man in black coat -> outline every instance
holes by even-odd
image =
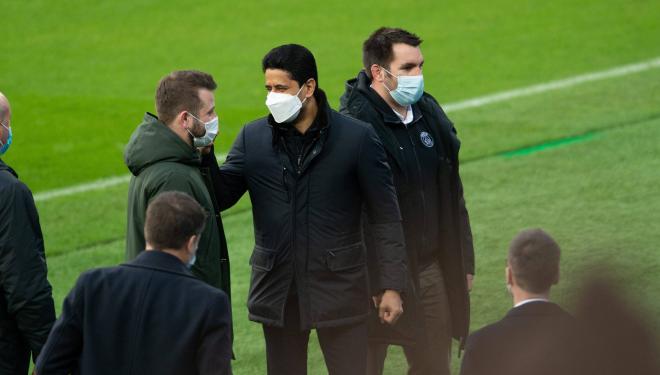
[[[379,28],[365,41],[363,47],[364,70],[346,84],[346,91],[341,98],[340,112],[372,124],[383,143],[393,174],[403,221],[410,279],[404,298],[406,313],[395,326],[386,326],[372,320],[370,325],[369,374],[382,374],[388,344],[402,345],[409,365],[409,374],[449,374],[449,362],[452,336],[460,341],[466,337],[469,329],[469,291],[474,273],[474,257],[471,231],[458,166],[459,141],[454,127],[434,98],[425,92],[422,71],[424,60],[419,46],[421,41],[416,35],[401,29]],[[369,247],[372,227],[367,224],[365,234]]]
[[[560,248],[551,236],[539,229],[528,229],[520,232],[511,242],[507,259],[506,274],[507,287],[513,298],[514,306],[503,319],[498,322],[487,326],[471,334],[468,339],[461,369],[461,375],[490,375],[565,374],[569,369],[565,360],[568,346],[575,341],[572,335],[576,328],[575,319],[558,305],[549,301],[551,286],[558,282],[559,272]]]
[[[38,215],[31,192],[18,178],[17,173],[0,159],[0,374],[27,374],[31,354],[34,361],[43,347],[55,319],[54,303],[52,297],[51,286],[48,281],[43,238]],[[0,93],[0,157],[6,153],[12,142],[10,105],[6,97]]]
[[[339,114],[329,107],[325,94],[318,86],[316,63],[310,51],[299,45],[283,45],[270,51],[263,59],[267,97],[266,104],[272,114],[246,125],[239,134],[216,178],[218,198],[221,207],[230,207],[248,190],[252,204],[256,245],[250,261],[252,272],[248,303],[250,320],[263,323],[269,374],[307,374],[307,342],[311,329],[316,329],[330,375],[365,374],[367,334],[365,323],[371,304],[367,278],[366,252],[362,237],[361,215],[364,207],[374,228],[372,251],[379,268],[378,290],[374,292],[378,301],[378,315],[386,324],[394,323],[402,312],[400,294],[406,279],[405,250],[398,205],[390,171],[381,143],[370,125]]]
[[[231,332],[229,303],[226,294],[194,277],[189,269],[194,263],[200,236],[205,224],[207,213],[193,198],[182,192],[166,192],[155,197],[147,208],[145,227],[146,251],[141,252],[135,260],[119,266],[88,271],[82,274],[64,302],[62,311],[38,359],[36,369],[37,374],[155,374],[164,375],[205,374],[231,374]]]

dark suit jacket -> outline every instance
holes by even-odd
[[[501,320],[472,333],[468,338],[460,375],[471,375],[486,374],[493,375],[504,374],[508,375],[525,374],[560,374],[565,373],[566,365],[561,359],[565,358],[563,354],[566,346],[572,342],[570,336],[575,325],[573,317],[556,304],[548,302],[537,301],[528,303],[510,310],[506,316]]]
[[[27,374],[31,355],[36,358],[45,342],[55,320],[55,312],[50,283],[47,278],[47,269],[43,238],[37,210],[30,189],[18,179],[17,173],[0,159],[0,374]]]
[[[37,361],[37,374],[64,374],[73,373],[101,375],[106,374],[229,374],[231,353],[230,312],[227,295],[197,279],[178,258],[160,251],[144,251],[132,262],[115,267],[91,270],[82,274],[64,302],[61,315],[55,324]]]

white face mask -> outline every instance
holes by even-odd
[[[206,131],[204,136],[200,137],[193,137],[194,141],[194,147],[204,147],[209,145],[213,142],[219,131],[219,121],[217,116],[208,122],[204,123],[205,129]],[[203,123],[200,119],[189,113],[193,118]],[[193,134],[189,132],[191,135]]]
[[[307,98],[301,102],[298,96],[303,87],[301,86],[300,90],[294,95],[283,93],[278,93],[271,91],[268,95],[265,103],[274,119],[277,123],[286,123],[295,120],[298,116],[302,107],[302,105]]]

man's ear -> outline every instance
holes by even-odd
[[[513,286],[514,284],[514,280],[512,271],[510,266],[507,263],[507,265],[505,268],[505,279],[507,284]]]
[[[552,285],[554,285],[558,284],[560,277],[560,271],[558,268],[556,274],[554,281],[553,279]]]
[[[185,128],[189,128],[189,127],[187,123],[191,118],[187,111],[182,111],[177,114],[177,116],[172,120],[172,125],[181,125]]]
[[[199,240],[200,236],[198,235],[192,235],[186,243],[186,251],[192,255],[195,252],[198,245]]]
[[[304,85],[306,86],[307,91],[305,95],[305,98],[308,98],[314,95],[314,93],[317,87],[317,83],[315,79],[311,78],[310,79],[306,81]]]
[[[383,81],[383,77],[382,79],[381,74],[382,68],[377,64],[372,64],[370,67],[370,71],[372,79],[372,81],[381,82]]]

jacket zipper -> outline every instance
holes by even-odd
[[[307,165],[309,165],[320,152],[319,146],[318,145],[325,132],[325,129],[321,129],[317,137],[313,140],[309,146],[308,150],[303,147],[300,151],[297,156],[297,171],[298,175],[301,175],[304,164],[305,159],[304,159],[307,150],[308,158],[306,158],[308,162]]]
[[[426,236],[428,223],[426,221],[426,210],[427,210],[426,206],[424,189],[424,185],[422,176],[422,172],[420,164],[419,159],[414,141],[410,133],[408,128],[406,126],[406,133],[408,134],[411,145],[415,158],[415,162],[417,169],[418,177],[421,187],[420,192],[422,204],[423,216],[423,230],[422,241],[423,247],[422,251],[425,251],[427,246],[427,240]]]
[[[296,288],[305,287],[300,285],[296,278],[298,265],[296,261],[297,249],[296,233],[297,229],[296,227],[297,223],[296,216],[297,216],[296,209],[297,209],[296,202],[298,181],[302,174],[303,158],[305,150],[303,146],[297,156],[297,172],[298,176],[294,177],[293,190],[290,195],[286,179],[286,167],[283,167],[283,177],[287,191],[287,196],[291,202],[292,214],[291,245],[293,260],[293,281],[296,281]],[[303,316],[304,312],[300,307],[304,302],[308,302],[308,300],[302,301],[305,299],[304,294],[298,293],[298,303],[301,321],[304,319],[309,319],[308,315]],[[314,158],[318,153],[313,151],[316,144],[323,134],[325,130],[321,130],[318,137],[312,142],[310,149]],[[290,286],[289,288],[289,294],[290,292]]]
[[[282,176],[283,181],[283,185],[286,192],[287,202],[290,202],[291,200],[291,196],[287,181],[287,170],[286,166],[283,166]]]
[[[297,281],[297,261],[296,230],[297,232],[296,223],[296,202],[297,190],[298,178],[294,178],[294,179],[291,209],[292,218],[291,239],[291,245],[293,269],[293,277],[291,283],[295,282],[296,289],[300,289],[300,282]],[[303,313],[300,310],[300,302],[301,294],[297,292],[298,296],[298,305],[299,313]],[[288,293],[291,293],[291,284],[290,284]]]

